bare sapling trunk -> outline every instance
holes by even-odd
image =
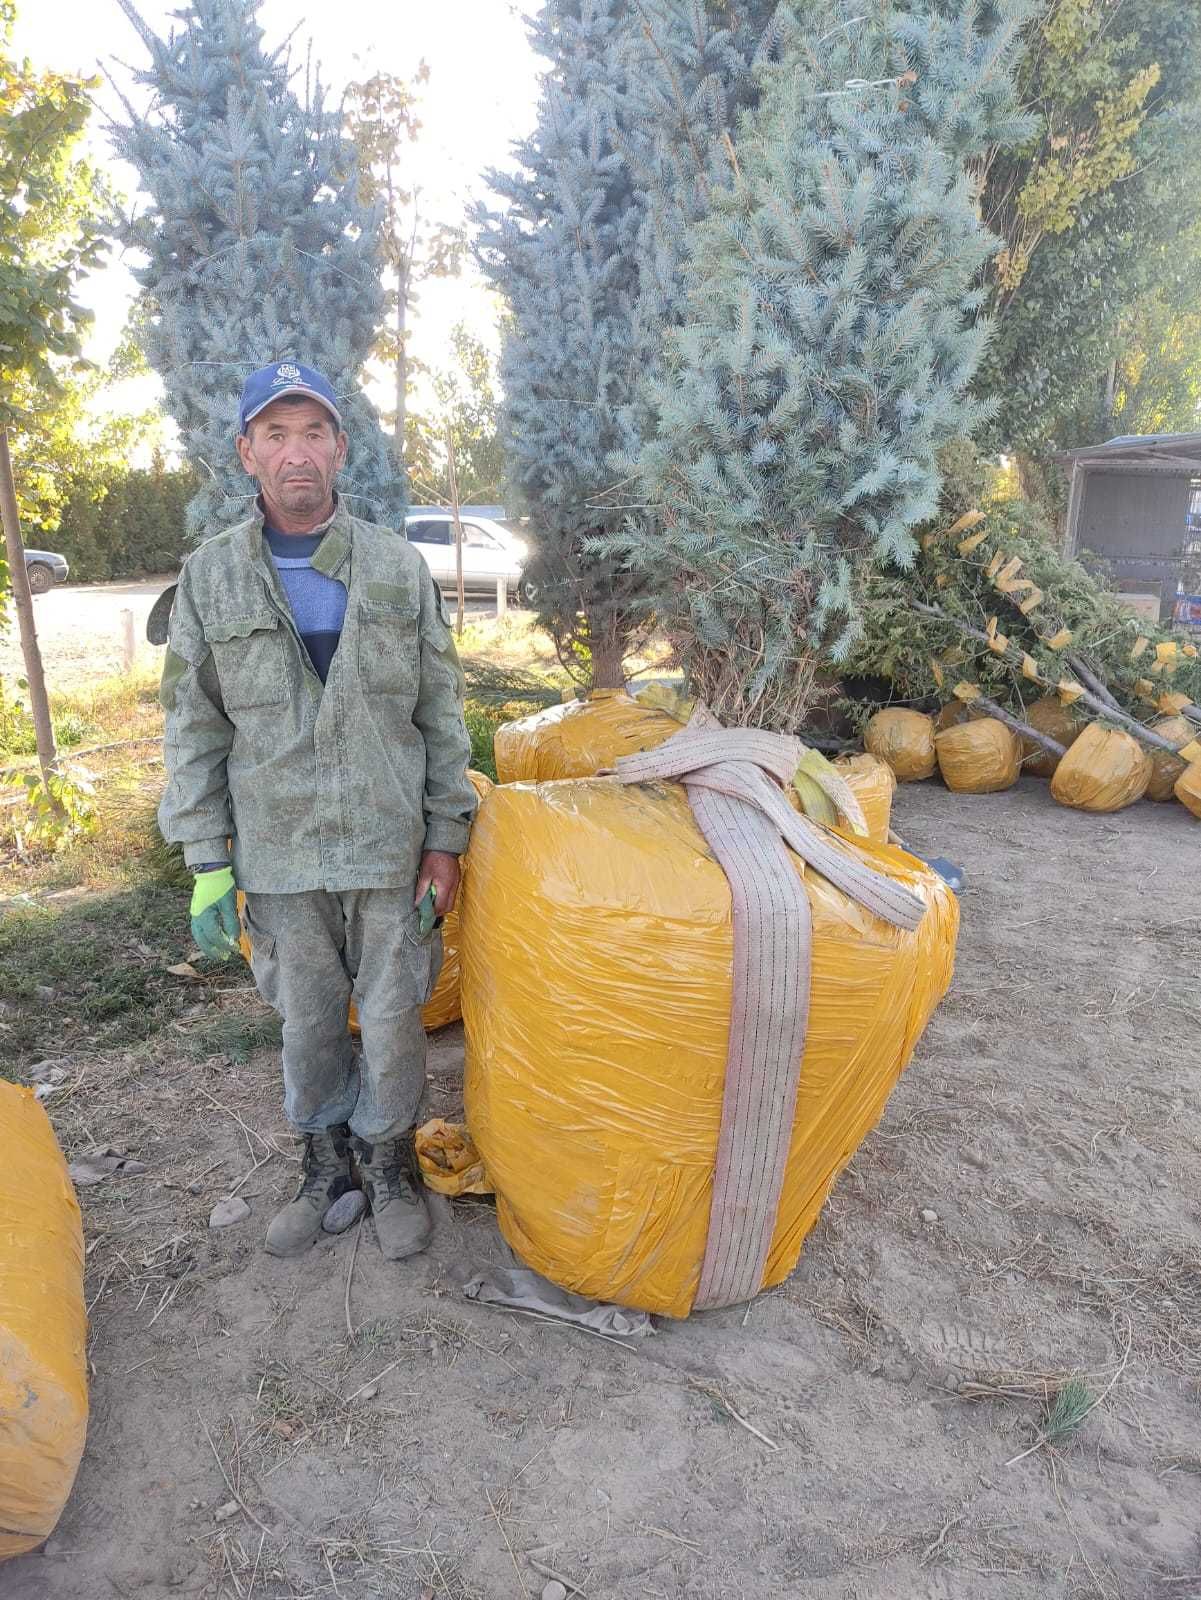
[[[57,774],[57,754],[25,560],[7,430],[0,427],[0,514],[2,518],[10,580],[17,616],[36,738],[37,752],[47,797],[56,809],[60,809],[50,790],[49,778]]]
[[[464,625],[465,603],[465,592],[463,566],[463,532],[460,517],[460,504],[456,460],[452,429],[447,425],[448,483],[455,536],[457,600],[456,634],[461,638]]]

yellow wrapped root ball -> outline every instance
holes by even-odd
[[[1175,784],[1187,769],[1188,762],[1165,751],[1151,750],[1152,771],[1147,790],[1147,798],[1159,802],[1171,801],[1174,796]],[[1171,741],[1179,748],[1187,745],[1199,736],[1198,729],[1182,716],[1170,716],[1159,719],[1150,725],[1153,730]]]
[[[1070,748],[1086,724],[1068,707],[1061,702],[1057,694],[1051,693],[1040,698],[1025,708],[1023,717],[1032,727],[1054,739],[1066,748]],[[1025,737],[1022,741],[1023,769],[1027,774],[1051,779],[1061,759],[1033,740]]]
[[[1051,781],[1051,795],[1062,805],[1094,812],[1108,813],[1122,809],[1143,797],[1147,789],[1152,769],[1151,759],[1145,747],[1130,734],[1093,722],[1084,728],[1060,762]]]
[[[869,753],[860,753],[851,756],[838,758],[832,764],[835,770],[848,784],[863,809],[869,837],[874,843],[887,844],[896,780],[888,763]]]
[[[83,1240],[78,1204],[50,1123],[31,1091],[0,1080],[0,1561],[35,1548],[53,1532],[72,1487],[85,1442],[88,1402],[85,1360],[86,1319],[83,1289]]]
[[[656,748],[680,730],[681,722],[660,708],[641,704],[621,690],[596,690],[586,700],[574,699],[497,728],[493,744],[499,783],[593,776],[600,769],[611,767],[618,757]]]
[[[876,713],[867,724],[864,734],[864,743],[867,751],[887,763],[899,782],[919,781],[932,776],[936,765],[933,719],[925,714],[901,708],[889,708]]]
[[[984,794],[1008,789],[1015,783],[1021,769],[1021,744],[1015,733],[996,718],[986,717],[949,727],[936,735],[936,753],[941,774],[948,788],[956,792]]]
[[[498,787],[486,799],[476,825],[463,912],[467,1122],[496,1192],[500,1230],[522,1260],[568,1290],[680,1318],[692,1309],[705,1251],[727,1060],[733,968],[731,890],[694,821],[682,785],[598,780]],[[800,862],[813,917],[811,1005],[788,1161],[763,1286],[789,1275],[835,1178],[875,1122],[951,976],[958,914],[954,897],[939,877],[901,850],[849,840],[840,847],[915,891],[930,908],[915,932],[882,923]]]
[[[1192,762],[1177,780],[1174,789],[1175,797],[1196,817],[1201,818],[1201,760]]]

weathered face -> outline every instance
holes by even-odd
[[[286,512],[291,517],[320,516],[330,503],[335,475],[346,460],[347,434],[337,431],[331,414],[316,401],[290,397],[271,403],[250,422],[248,435],[239,436],[237,443],[240,460],[246,472],[259,481],[265,502]]]

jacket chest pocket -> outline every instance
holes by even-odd
[[[360,600],[358,611],[358,640],[357,657],[361,684],[366,692],[417,697],[420,679],[418,615],[415,607]]]
[[[288,659],[288,639],[278,617],[269,612],[254,617],[218,621],[205,625],[205,637],[212,650],[226,710],[233,712],[283,704],[289,699],[290,677]]]

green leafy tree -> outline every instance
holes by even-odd
[[[97,264],[104,248],[103,214],[107,198],[103,183],[74,153],[89,114],[86,81],[37,71],[9,54],[15,11],[11,0],[0,0],[0,503],[9,568],[8,579],[15,597],[42,774],[41,794],[56,816],[62,815],[61,781],[55,770],[56,752],[24,563],[10,436],[16,435],[20,456],[65,394],[65,382],[79,361],[82,332],[89,318],[74,296],[79,276]]]
[[[394,379],[394,403],[391,419],[396,458],[407,462],[408,432],[406,421],[409,392],[413,375],[409,343],[411,314],[418,309],[421,285],[430,279],[458,275],[467,243],[462,228],[433,220],[425,214],[421,189],[411,179],[411,147],[419,138],[422,126],[418,114],[420,92],[429,79],[428,65],[423,62],[410,80],[383,71],[349,86],[345,103],[346,129],[358,152],[360,192],[365,202],[379,207],[383,217],[377,240],[387,279],[384,322],[370,354],[390,366]]]
[[[449,504],[448,436],[454,450],[460,503],[491,503],[502,499],[506,463],[500,436],[500,407],[494,358],[484,343],[460,323],[451,332],[454,365],[432,374],[433,405],[411,413],[409,421],[409,476],[414,499],[429,504]]]
[[[979,392],[996,396],[998,410],[984,439],[993,448],[1017,455],[1024,492],[1053,501],[1056,493],[1046,476],[1050,454],[1125,431],[1113,421],[1122,361],[1147,335],[1146,313],[1157,303],[1170,302],[1181,255],[1201,218],[1194,154],[1201,129],[1201,64],[1194,11],[1171,0],[1043,0],[1041,19],[1030,32],[1019,71],[1020,96],[1038,115],[1035,134],[1016,150],[991,152],[984,162],[984,215],[1005,241],[993,268],[990,302],[999,324],[979,378]]]

